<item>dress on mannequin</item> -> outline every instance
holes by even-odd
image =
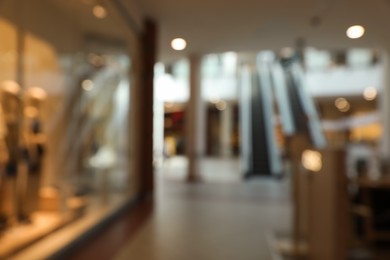
[[[45,149],[44,147],[45,137],[42,130],[40,115],[40,109],[45,98],[46,94],[41,88],[32,88],[27,90],[24,99],[24,121],[22,134],[23,140],[22,156],[25,172],[25,182],[27,183],[20,192],[21,192],[21,216],[26,221],[30,220],[32,213],[38,210],[39,200],[39,194],[42,169],[42,163]]]
[[[17,192],[18,160],[20,154],[19,145],[19,114],[20,98],[19,100],[20,87],[14,82],[7,82],[2,84],[0,90],[1,108],[3,112],[3,128],[3,138],[2,140],[6,147],[7,154],[0,157],[4,157],[3,168],[3,178],[1,191],[0,216],[7,225],[17,222],[20,208]]]
[[[28,219],[34,211],[38,211],[39,199],[39,193],[41,176],[42,164],[45,149],[42,140],[40,140],[39,135],[41,134],[40,127],[36,126],[40,124],[38,119],[33,119],[31,123],[30,130],[27,134],[25,142],[26,142],[25,146],[23,149],[23,158],[26,164],[26,167],[28,179],[28,184],[24,193],[23,203],[22,208],[23,215]]]
[[[5,183],[5,165],[8,160],[8,153],[5,141],[6,131],[4,116],[3,112],[0,105],[0,233],[5,230],[7,222],[7,219],[3,211],[4,200],[5,196],[4,197]]]

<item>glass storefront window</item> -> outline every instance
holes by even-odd
[[[131,58],[136,38],[116,8],[108,2],[104,5],[89,1],[5,0],[0,3],[0,103],[0,258],[5,257],[23,245],[13,230],[18,229],[23,236],[31,237],[29,243],[43,235],[42,229],[50,232],[73,220],[86,216],[102,207],[109,207],[127,200],[136,194],[136,178],[132,178],[129,165],[130,157],[129,149],[131,130],[130,124]]]

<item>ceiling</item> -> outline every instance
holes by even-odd
[[[120,18],[118,12],[109,5],[103,5],[106,9],[108,13],[108,19],[99,19],[93,15],[93,7],[100,3],[100,2],[92,0],[69,0],[65,1],[61,0],[47,0],[51,3],[59,7],[69,17],[71,17],[73,23],[77,25],[79,29],[88,34],[96,34],[100,36],[115,39],[123,39],[123,34],[128,28]]]
[[[257,51],[265,49],[279,50],[284,47],[296,46],[298,39],[304,39],[305,45],[322,48],[338,49],[353,46],[360,46],[378,48],[386,45],[390,46],[390,36],[387,29],[390,25],[390,2],[386,0],[272,0],[207,0],[136,0],[144,14],[157,20],[159,24],[159,46],[160,60],[169,61],[193,54],[203,54],[230,51]],[[355,24],[360,24],[366,27],[367,33],[363,38],[356,40],[347,39],[345,32],[348,27]],[[188,42],[188,48],[180,52],[173,51],[170,47],[170,41],[176,37],[185,38]]]

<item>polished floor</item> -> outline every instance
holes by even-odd
[[[289,186],[287,182],[273,179],[255,179],[248,182],[243,182],[239,173],[239,160],[223,159],[206,159],[202,161],[201,169],[202,175],[202,182],[193,184],[187,184],[181,181],[184,177],[186,162],[184,158],[174,158],[165,162],[158,173],[158,189],[155,195],[155,207],[150,217],[134,236],[128,239],[115,254],[115,259],[120,260],[134,259],[139,260],[216,260],[220,259],[229,260],[276,259],[269,248],[269,238],[275,230],[288,230],[290,226]]]

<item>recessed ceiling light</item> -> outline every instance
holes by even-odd
[[[94,85],[93,81],[88,79],[86,81],[85,79],[82,83],[82,88],[86,91],[91,91],[93,89]]]
[[[102,19],[106,17],[107,16],[107,12],[106,8],[102,7],[104,6],[99,5],[95,5],[93,8],[93,13],[97,18]]]
[[[221,111],[225,110],[227,107],[227,103],[224,101],[220,101],[215,105],[218,110]]]
[[[187,45],[187,43],[184,39],[180,38],[177,38],[173,40],[172,39],[171,46],[174,50],[180,51],[185,49]]]
[[[357,39],[362,37],[365,33],[365,28],[363,26],[359,25],[356,25],[349,27],[346,32],[347,37],[348,37],[352,39]]]
[[[335,102],[335,104],[336,108],[340,110],[341,112],[345,112],[349,111],[350,107],[350,103],[344,98],[337,98]]]
[[[365,89],[363,95],[364,99],[368,101],[372,101],[376,99],[377,95],[377,91],[375,87],[369,87]]]

